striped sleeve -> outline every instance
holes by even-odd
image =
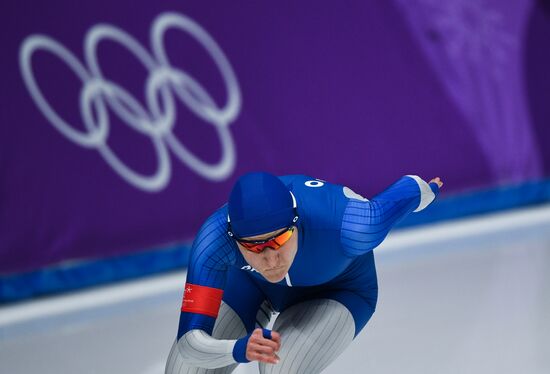
[[[191,330],[184,335],[177,343],[179,353],[187,365],[210,369],[224,367],[236,363],[233,357],[233,350],[236,340],[232,340],[216,339],[201,330]]]
[[[225,285],[228,267],[236,261],[235,249],[226,233],[226,215],[223,208],[215,213],[204,223],[196,237],[192,247],[190,257],[177,337],[180,338],[187,332],[194,329],[199,329],[211,334],[221,302]]]
[[[391,228],[413,211],[420,211],[429,205],[435,198],[438,192],[438,186],[434,183],[428,184],[417,176],[404,176],[370,201],[364,201],[356,199],[350,199],[344,213],[341,229],[341,242],[347,254],[351,256],[359,256],[373,249],[381,243],[387,235]]]

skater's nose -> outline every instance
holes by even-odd
[[[266,248],[263,252],[264,262],[265,264],[267,269],[271,269],[276,267],[279,266],[279,255],[277,251],[272,249],[273,248]]]

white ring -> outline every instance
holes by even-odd
[[[241,105],[241,94],[235,74],[227,58],[213,38],[199,25],[188,17],[175,13],[165,13],[158,16],[153,23],[150,35],[152,54],[133,37],[119,28],[106,24],[98,24],[90,29],[85,37],[84,48],[88,69],[66,48],[50,37],[32,34],[23,41],[20,51],[20,66],[25,83],[35,103],[51,124],[67,138],[80,146],[97,149],[109,165],[123,178],[136,187],[146,191],[158,191],[165,187],[169,181],[171,173],[169,149],[184,163],[200,175],[211,180],[224,180],[235,167],[235,154],[234,143],[228,126],[238,116]],[[32,67],[32,59],[34,52],[42,49],[54,54],[68,65],[83,83],[80,93],[80,111],[87,133],[79,131],[62,119],[46,100],[36,81]],[[208,52],[221,74],[227,95],[227,103],[220,108],[204,87],[190,75],[170,64],[164,45],[164,35],[169,28],[177,28],[193,36]],[[151,139],[158,162],[155,174],[148,176],[139,174],[123,163],[107,145],[110,123],[106,104],[124,122],[131,128]],[[143,106],[131,93],[120,85],[104,77],[98,58],[98,44],[104,40],[110,40],[124,47],[134,55],[149,72],[144,88],[147,107]],[[209,164],[192,153],[173,133],[176,120],[174,94],[198,117],[215,127],[221,146],[221,158],[217,163]]]

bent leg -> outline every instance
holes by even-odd
[[[319,373],[335,360],[353,340],[355,332],[355,325],[353,317],[349,310],[340,302],[329,299],[314,299],[291,306],[280,314],[275,322],[273,329],[281,334],[281,349],[278,353],[281,362],[275,365],[260,363],[260,374],[276,374],[281,373],[292,374],[305,373],[312,374]]]
[[[226,285],[220,310],[213,329],[212,337],[218,339],[238,339],[253,331],[256,323],[264,323],[266,313],[259,307],[266,298],[247,273],[239,269],[232,268],[228,270]],[[186,363],[178,349],[178,344],[174,343],[166,367],[165,374],[214,374],[231,373],[238,364],[233,364],[228,366],[218,365],[210,365],[210,367],[223,366],[215,369],[200,368]],[[196,352],[184,352],[187,354],[191,353],[191,356],[200,358],[205,355],[200,350],[208,350],[208,346],[202,348],[200,341],[196,348]],[[214,363],[216,357],[207,357],[210,364]]]
[[[218,316],[213,329],[212,337],[219,339],[237,339],[247,334],[245,327],[240,318],[226,303],[222,302]],[[165,369],[165,374],[227,374],[232,372],[237,367],[236,363],[228,366],[214,369],[208,369],[196,367],[191,367],[186,365],[178,350],[177,342],[175,341],[170,352]]]

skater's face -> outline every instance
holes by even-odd
[[[265,248],[262,252],[258,253],[252,252],[237,242],[238,247],[248,264],[254,268],[263,275],[265,279],[272,283],[276,283],[282,280],[288,272],[297,252],[298,229],[295,227],[292,235],[288,241],[284,243],[281,247],[275,250],[269,247]],[[283,230],[279,230],[256,236],[243,238],[246,240],[262,240],[271,238]]]

